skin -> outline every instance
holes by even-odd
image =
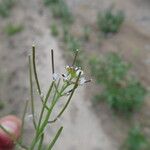
[[[15,116],[11,115],[4,117],[0,119],[0,123],[6,130],[7,128],[7,132],[8,130],[10,134],[9,136],[8,133],[4,132],[1,128],[0,131],[0,150],[13,150],[14,146],[14,140],[17,140],[19,138],[21,129],[21,120]]]

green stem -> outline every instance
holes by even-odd
[[[63,127],[61,127],[56,134],[53,140],[48,147],[47,150],[51,150],[58,139],[58,138],[60,135],[63,129]]]
[[[54,52],[52,48],[51,50],[51,54],[52,66],[52,73],[53,75],[55,71],[54,68]]]
[[[43,97],[40,95],[42,94],[39,82],[37,74],[36,66],[35,59],[35,46],[33,46],[32,49],[32,56],[33,70],[35,79],[38,91],[38,93],[40,97],[42,104],[44,103]],[[45,104],[46,109],[48,109],[48,108]]]
[[[46,95],[46,97],[43,105],[42,108],[40,115],[39,121],[38,124],[38,130],[41,124],[42,118],[44,113],[45,107],[47,103],[48,99],[53,87],[54,83],[55,82],[52,82]]]
[[[35,46],[32,46],[32,58],[33,64],[33,68],[35,79],[37,86],[39,94],[40,96],[41,94],[41,90],[38,78],[37,73],[35,59]]]
[[[38,146],[38,150],[41,150],[42,148],[44,137],[44,132],[41,136],[41,138]]]
[[[35,130],[36,128],[37,124],[36,126],[35,115],[34,102],[33,90],[32,77],[32,69],[31,58],[29,55],[29,70],[30,84],[30,89],[31,103],[31,109],[33,117],[32,121],[33,119],[33,123]]]
[[[53,99],[51,106],[48,111],[46,115],[45,119],[43,123],[38,130],[34,139],[32,142],[30,150],[33,150],[35,146],[38,141],[39,137],[41,134],[41,132],[42,134],[48,122],[50,116],[54,107],[61,96],[61,95],[68,86],[66,83],[66,86],[62,86],[60,93],[60,94],[57,95],[55,99],[54,101]]]
[[[55,123],[53,122],[57,121],[57,119],[61,117],[64,112],[69,104],[71,100],[76,88],[77,88],[80,76],[81,76],[81,72],[80,72],[77,79],[75,84],[69,97],[68,100],[63,108],[54,120],[48,122],[51,123]]]
[[[29,101],[27,99],[25,106],[22,118],[22,122],[21,131],[20,142],[22,142],[23,134],[24,125],[25,117],[27,111],[28,103]]]
[[[77,59],[78,54],[78,50],[76,50],[74,59],[72,65],[73,66],[74,66]]]

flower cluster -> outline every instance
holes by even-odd
[[[53,75],[53,80],[55,80],[55,81],[60,79],[62,78],[64,82],[68,82],[70,84],[75,84],[75,82],[79,75],[80,73],[80,77],[79,80],[78,85],[82,85],[86,83],[91,81],[92,80],[87,80],[85,79],[83,70],[81,70],[81,67],[67,66],[65,68],[66,72],[65,74],[61,74],[55,73]]]

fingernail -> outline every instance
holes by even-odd
[[[10,133],[14,133],[17,129],[17,124],[14,122],[10,120],[6,120],[0,124],[4,127],[4,129]]]

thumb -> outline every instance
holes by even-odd
[[[18,118],[12,115],[10,115],[5,117],[1,119],[0,120],[0,125],[4,127],[9,133],[9,134],[4,131],[1,128],[0,131],[0,150],[12,150],[14,146],[14,140],[17,140],[18,139],[20,135],[21,125],[21,120]]]

